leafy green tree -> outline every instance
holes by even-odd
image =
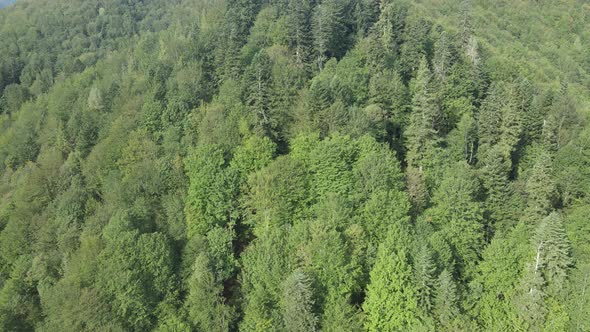
[[[10,279],[4,282],[0,295],[0,326],[5,330],[24,330],[28,330],[33,329],[36,323],[40,321],[41,309],[39,306],[38,296],[34,290],[34,286],[30,277],[26,277],[31,263],[30,257],[22,256],[14,263],[14,267],[11,273]]]
[[[350,192],[352,185],[352,165],[357,156],[358,149],[353,139],[348,136],[336,134],[320,142],[311,155],[311,162],[310,169],[313,175],[311,182],[312,188],[317,196],[321,197],[329,193],[343,194],[344,195]]]
[[[242,331],[278,331],[283,330],[283,317],[280,305],[283,294],[283,281],[286,280],[288,267],[287,262],[286,232],[284,228],[273,225],[268,225],[259,233],[257,237],[242,254],[241,287],[244,301],[243,308],[243,317],[239,326]]]
[[[171,295],[175,286],[172,269],[173,265],[173,258],[170,246],[164,234],[154,233],[139,234],[136,230],[131,228],[130,216],[118,215],[112,219],[103,234],[107,240],[105,248],[100,254],[99,261],[99,273],[97,277],[98,290],[102,293],[111,304],[113,317],[129,330],[141,330],[154,327],[156,322],[155,311],[157,305]]]
[[[254,135],[245,139],[242,144],[235,149],[232,160],[230,162],[230,167],[237,169],[245,180],[247,180],[247,176],[251,173],[259,170],[268,165],[272,160],[276,150],[276,145],[268,138]]]
[[[17,112],[20,108],[22,104],[29,100],[31,97],[29,91],[24,87],[20,85],[16,84],[12,84],[5,87],[0,100],[0,114],[8,114]]]
[[[434,195],[432,200],[435,206],[423,213],[444,235],[453,248],[455,259],[458,265],[459,276],[466,277],[473,272],[474,267],[479,260],[481,252],[484,246],[485,233],[484,226],[483,210],[480,203],[475,200],[479,192],[479,184],[473,172],[466,163],[460,162],[448,171]]]
[[[387,238],[380,246],[377,255],[377,259],[371,273],[371,280],[367,288],[367,296],[362,306],[367,318],[365,326],[369,331],[396,331],[415,328],[419,324],[418,315],[418,306],[415,288],[412,281],[412,273],[408,255],[403,247],[399,248],[395,243],[397,234],[390,233]]]
[[[402,191],[404,187],[403,176],[399,162],[396,158],[395,154],[387,145],[378,143],[373,138],[364,136],[357,141],[359,146],[359,152],[358,157],[354,163],[352,169],[352,173],[354,181],[352,192],[362,201],[366,199],[373,193],[380,191],[384,191],[395,190]]]
[[[210,145],[201,145],[191,153],[186,161],[187,173],[190,182],[188,190],[185,208],[188,236],[190,237],[196,234],[204,234],[214,226],[225,226],[235,218],[236,208],[234,199],[237,188],[236,175],[226,168],[226,161],[223,151],[218,147]]]
[[[519,319],[512,302],[524,267],[522,263],[529,253],[528,240],[528,230],[520,224],[506,236],[496,236],[482,253],[483,260],[478,266],[478,272],[470,286],[472,299],[471,300],[473,313],[482,329],[491,330],[500,330],[509,329],[518,326]]]
[[[308,182],[306,171],[302,164],[298,161],[289,156],[281,156],[276,159],[266,167],[251,175],[248,182],[250,189],[245,205],[248,216],[246,222],[254,226],[254,232],[265,227],[272,224],[281,225],[292,223],[302,217],[305,210],[308,196]]]
[[[236,258],[234,256],[234,247],[233,243],[235,236],[235,230],[228,228],[215,227],[207,233],[207,252],[209,259],[209,264],[217,282],[223,282],[229,279],[234,275],[237,264]]]
[[[377,247],[383,241],[384,241],[388,231],[392,226],[397,225],[407,226],[410,221],[410,203],[406,192],[386,191],[377,191],[372,194],[363,207],[359,212],[364,226],[371,242]]]

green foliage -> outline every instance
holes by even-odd
[[[226,163],[223,152],[219,147],[208,145],[202,145],[189,155],[189,159],[185,162],[190,183],[187,194],[185,209],[188,235],[204,234],[214,226],[224,226],[233,220],[236,208],[233,198],[237,189],[236,177],[232,170],[225,167]]]
[[[188,318],[192,326],[198,330],[215,331],[228,331],[232,320],[232,314],[231,309],[225,304],[221,295],[222,287],[216,283],[214,275],[209,269],[209,264],[206,256],[201,254],[195,260],[192,273],[189,282],[189,291],[186,302],[185,302]]]
[[[414,259],[414,271],[416,283],[418,305],[419,305],[421,309],[428,313],[431,311],[433,303],[434,277],[435,277],[436,267],[433,260],[433,255],[431,250],[428,246],[424,245],[419,250]]]
[[[425,57],[422,57],[413,86],[412,111],[409,124],[406,130],[407,147],[408,151],[406,159],[409,165],[413,167],[427,170],[434,166],[432,163],[432,155],[438,144],[438,134],[440,119],[440,110],[435,102],[431,82],[432,76]]]
[[[540,253],[539,264],[546,280],[551,294],[559,294],[565,286],[569,268],[572,264],[570,253],[570,244],[565,232],[561,216],[558,213],[554,212],[542,220],[535,232],[535,243],[539,248]]]
[[[418,314],[418,307],[416,289],[412,282],[412,274],[405,248],[396,248],[395,237],[394,233],[390,233],[386,239],[379,248],[375,265],[371,272],[371,281],[367,288],[367,297],[363,305],[367,318],[365,327],[370,331],[396,331],[415,328],[419,325]]]
[[[129,221],[126,216],[115,216],[105,229],[106,246],[99,256],[99,273],[97,277],[97,284],[100,290],[111,302],[113,315],[127,328],[133,330],[140,330],[153,327],[156,321],[155,313],[157,305],[168,297],[172,295],[175,285],[173,274],[173,259],[169,244],[164,234],[155,233],[140,234],[135,230],[129,229]]]
[[[435,316],[440,324],[444,329],[450,330],[454,325],[455,320],[459,314],[458,306],[459,300],[457,291],[457,287],[450,272],[445,269],[440,273],[436,284],[434,300],[434,307],[433,309]]]
[[[250,192],[246,202],[246,208],[249,215],[247,222],[253,224],[257,230],[260,227],[265,227],[269,224],[282,225],[293,222],[303,215],[305,210],[308,190],[307,185],[307,175],[301,163],[288,156],[283,156],[276,159],[266,167],[252,174],[249,179]]]
[[[284,309],[283,317],[286,330],[297,332],[307,332],[316,331],[317,319],[313,312],[313,307],[314,303],[313,296],[313,291],[311,287],[311,281],[302,271],[296,270],[291,275],[285,282],[284,289],[284,294],[283,305]]]
[[[590,133],[587,121],[590,58],[585,47],[589,39],[590,7],[585,1],[477,1],[269,0],[20,1],[0,10],[0,330],[13,331],[513,331],[588,331],[590,238],[587,219],[590,184]]]
[[[467,277],[473,272],[474,266],[473,262],[477,262],[484,246],[485,231],[484,226],[483,210],[480,203],[475,200],[479,192],[479,184],[468,164],[461,162],[448,171],[432,199],[434,206],[423,213],[425,218],[433,224],[436,230],[440,230],[444,237],[452,247],[454,252],[454,259],[458,266],[458,276]]]

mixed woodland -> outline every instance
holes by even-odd
[[[414,0],[19,0],[0,11],[0,331],[338,331],[590,331],[590,4],[584,0]]]

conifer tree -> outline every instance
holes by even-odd
[[[417,77],[422,66],[422,59],[427,56],[427,47],[430,42],[429,37],[429,32],[432,24],[429,21],[418,15],[409,15],[406,20],[402,36],[403,43],[401,44],[399,58],[396,64],[400,73],[407,83],[412,77]]]
[[[322,331],[328,332],[357,331],[361,331],[363,328],[361,316],[359,315],[358,310],[354,306],[350,304],[345,296],[339,296],[336,298],[331,297],[326,304],[322,318]]]
[[[318,320],[313,311],[314,302],[311,281],[305,273],[300,270],[295,270],[286,281],[284,286],[283,309],[283,318],[285,327],[287,331],[300,332],[311,332],[316,331]]]
[[[436,265],[433,260],[432,252],[428,245],[422,245],[417,254],[414,260],[414,271],[416,282],[416,292],[418,305],[426,314],[430,314],[432,307],[432,302],[435,280]]]
[[[529,331],[541,331],[547,310],[545,307],[544,296],[544,281],[540,269],[531,263],[525,270],[517,293],[515,297],[515,304],[519,316],[523,321]]]
[[[101,90],[100,89],[97,85],[94,85],[91,89],[88,98],[88,106],[91,110],[102,111],[104,108],[104,102]]]
[[[489,149],[496,145],[503,158],[508,164],[510,171],[514,166],[512,161],[517,161],[515,152],[521,147],[522,131],[524,116],[523,110],[519,106],[520,99],[518,95],[515,91],[516,87],[514,84],[501,82],[492,86],[489,93],[482,105],[478,121],[478,128],[480,160],[484,158]]]
[[[483,210],[481,204],[474,199],[479,193],[479,185],[474,173],[465,162],[459,162],[449,168],[433,196],[434,206],[425,212],[425,216],[432,220],[433,224],[439,229],[454,249],[454,257],[457,264],[459,277],[463,278],[472,273],[476,264],[479,260],[485,237]]]
[[[467,48],[470,41],[473,35],[473,26],[472,9],[473,11],[472,4],[472,0],[462,0],[460,10],[460,26],[459,24],[460,32],[460,36],[463,47]]]
[[[543,149],[549,153],[552,156],[557,152],[558,148],[557,125],[557,120],[553,115],[549,115],[547,118],[543,120],[542,129],[542,143]]]
[[[222,284],[217,283],[214,275],[209,269],[209,263],[205,254],[201,254],[196,257],[193,267],[192,275],[189,280],[189,291],[187,299],[185,303],[192,326],[200,330],[220,332],[229,330],[232,319],[232,314],[230,308],[225,304],[221,293],[223,289]]]
[[[416,78],[413,85],[412,112],[410,118],[410,122],[405,132],[408,152],[406,158],[408,165],[422,170],[430,165],[432,155],[439,142],[438,131],[438,127],[440,119],[440,112],[433,93],[431,82],[432,76],[425,57],[423,56],[420,62]]]
[[[380,13],[378,21],[375,25],[374,30],[384,49],[387,50],[390,55],[396,55],[399,53],[401,45],[403,41],[403,34],[405,27],[408,10],[407,6],[404,2],[380,1]]]
[[[531,222],[537,222],[550,212],[556,199],[557,191],[552,175],[551,160],[547,152],[541,152],[537,157],[526,184],[527,202],[527,209],[526,214]]]
[[[506,160],[503,154],[498,146],[494,146],[489,148],[486,154],[482,156],[479,161],[481,165],[481,174],[482,184],[487,193],[486,204],[486,208],[495,222],[503,222],[509,212],[506,208],[505,202],[509,199],[512,190],[510,186],[508,176],[510,168],[510,162]],[[487,228],[491,228],[490,224]]]
[[[294,50],[295,56],[295,63],[301,68],[309,64],[311,60],[313,43],[313,39],[311,23],[312,13],[312,6],[309,0],[290,0],[289,3],[289,21],[288,21],[290,33],[290,47]]]
[[[451,273],[445,268],[438,277],[436,284],[434,299],[434,305],[433,312],[438,321],[443,327],[448,328],[450,327],[453,321],[459,314],[458,305],[459,301],[456,284]]]
[[[250,66],[244,75],[244,85],[246,89],[245,103],[251,108],[254,116],[256,128],[264,134],[269,135],[276,126],[276,120],[271,113],[270,101],[271,79],[271,59],[263,49],[255,55]]]
[[[339,0],[326,0],[321,2],[315,7],[313,17],[313,24],[312,22],[314,40],[316,57],[316,62],[320,71],[322,70],[326,61],[332,57],[341,56],[347,44],[346,36],[347,30],[345,23],[346,15],[345,1]]]
[[[434,77],[441,82],[445,81],[453,63],[454,62],[451,42],[447,33],[444,30],[436,41],[434,45],[433,70]]]
[[[566,280],[573,262],[570,256],[570,244],[564,229],[562,218],[557,212],[550,213],[550,215],[543,219],[536,230],[534,242],[536,244],[538,256],[538,263],[545,279],[547,283],[549,295],[558,295],[564,289]]]

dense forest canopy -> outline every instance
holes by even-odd
[[[0,11],[0,331],[590,331],[590,157],[590,4],[583,0],[453,0],[20,0]]]

